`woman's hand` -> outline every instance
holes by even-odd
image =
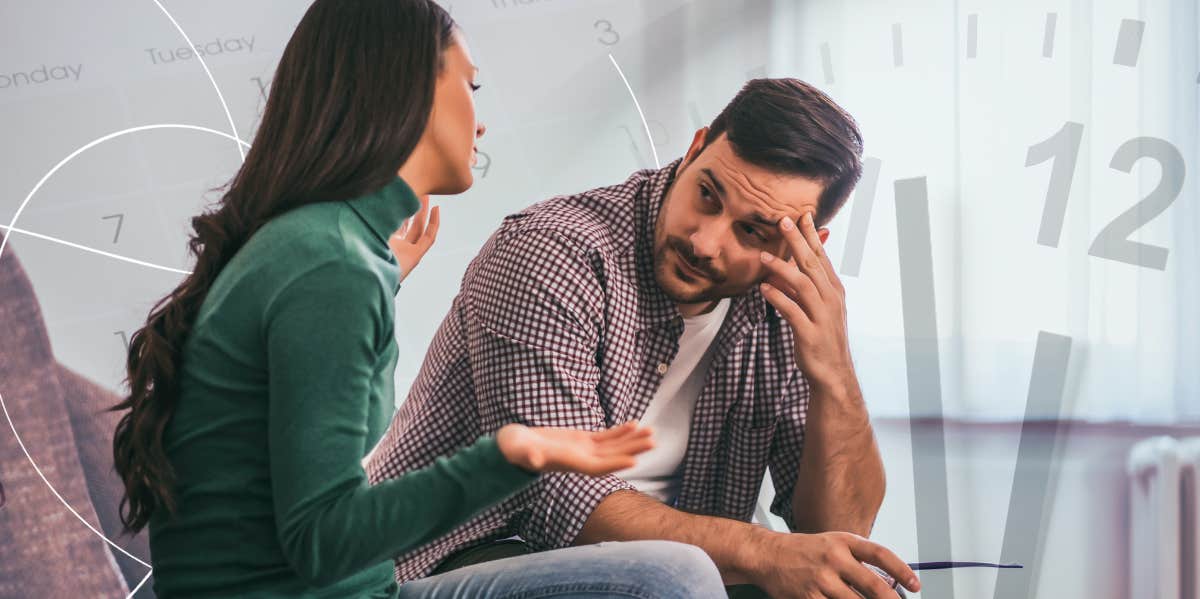
[[[400,270],[400,278],[401,282],[414,269],[435,241],[440,225],[440,207],[429,208],[429,199],[427,195],[420,198],[421,208],[413,217],[405,221],[402,227],[390,236],[389,245],[397,260]]]
[[[499,448],[509,462],[531,471],[542,472],[566,471],[598,476],[631,467],[636,463],[635,456],[652,448],[651,428],[639,426],[638,421],[630,421],[605,430],[596,432],[554,427],[529,427],[519,424],[508,424],[501,428],[496,435]]]

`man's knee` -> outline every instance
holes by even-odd
[[[714,574],[719,578],[719,571],[709,555],[702,549],[694,545],[671,541],[654,541],[666,547],[670,547],[674,557],[673,561],[680,569],[703,575]]]
[[[721,588],[721,576],[717,567],[708,554],[697,546],[679,542],[661,540],[625,541],[622,553],[642,564],[655,564],[658,569],[662,570],[661,575],[671,581],[664,580],[664,585],[711,590]]]

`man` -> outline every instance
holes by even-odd
[[[881,566],[909,588],[918,589],[915,574],[889,550],[866,540],[884,495],[883,466],[849,356],[842,287],[823,249],[830,221],[861,176],[861,137],[852,118],[820,91],[795,79],[759,79],[748,82],[710,126],[697,131],[686,155],[662,169],[639,171],[621,184],[549,200],[508,217],[471,264],[411,390],[367,464],[372,483],[424,466],[508,422],[593,429],[635,418],[654,428],[657,446],[628,471],[596,478],[566,474],[547,474],[528,489],[422,549],[397,557],[396,572],[400,582],[518,552],[620,540],[667,539],[699,546],[716,562],[726,584],[776,597],[896,596],[862,561]],[[768,466],[777,492],[770,510],[785,520],[791,533],[778,533],[749,523]],[[515,534],[522,540],[492,543]]]

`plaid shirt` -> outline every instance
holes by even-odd
[[[547,200],[507,217],[467,268],[460,291],[436,334],[409,394],[365,464],[372,484],[424,467],[508,423],[596,430],[642,416],[677,350],[684,324],[675,304],[657,285],[653,270],[653,233],[658,213],[679,159],[664,168],[639,171],[620,184]],[[712,365],[693,414],[676,509],[749,521],[754,511],[766,468],[770,466],[776,494],[770,509],[792,528],[791,499],[798,472],[808,400],[808,383],[795,365],[792,330],[754,287],[734,299],[716,339]],[[595,507],[611,492],[635,487],[614,475],[592,477],[571,473],[545,473],[529,487],[428,544],[396,557],[396,577],[402,582],[426,576],[447,556],[459,549],[518,534],[537,551],[570,546]]]

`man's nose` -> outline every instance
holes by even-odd
[[[691,243],[693,252],[696,257],[703,260],[708,260],[715,259],[720,253],[719,237],[713,229],[713,227],[701,227],[689,236],[689,240]]]

